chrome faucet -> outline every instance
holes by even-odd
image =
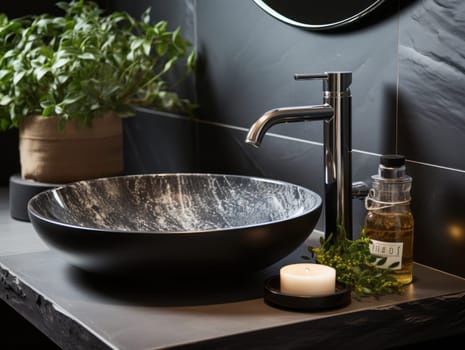
[[[352,240],[352,202],[351,147],[351,96],[350,87],[352,80],[352,72],[327,72],[323,74],[297,74],[293,77],[297,80],[312,80],[319,79],[323,80],[323,104],[319,105],[288,107],[273,109],[268,111],[259,118],[250,128],[246,138],[246,143],[259,147],[264,136],[268,129],[274,125],[280,123],[321,120],[324,124],[324,177],[325,233],[326,239],[331,233],[336,234],[339,224],[343,227],[348,238]],[[364,183],[356,182],[357,197],[366,196],[367,189]]]

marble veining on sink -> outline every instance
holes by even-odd
[[[82,181],[41,192],[28,202],[28,212],[35,230],[48,245],[64,254],[71,263],[86,270],[105,271],[139,270],[154,267],[171,270],[190,268],[198,272],[212,269],[255,270],[269,266],[291,253],[310,235],[318,220],[321,212],[322,200],[318,194],[304,187],[277,180],[239,175],[187,173],[130,175]]]
[[[139,231],[178,232],[198,230],[218,230],[282,220],[298,216],[313,208],[318,200],[315,196],[309,196],[307,190],[298,186],[291,186],[282,190],[280,182],[270,181],[247,181],[243,177],[222,175],[200,176],[167,175],[153,176],[148,182],[146,176],[117,177],[100,181],[89,181],[63,188],[53,190],[38,201],[36,209],[38,214],[53,219],[57,219],[72,225],[103,229],[127,231]],[[48,201],[51,195],[54,199],[51,206],[40,205],[40,201]]]

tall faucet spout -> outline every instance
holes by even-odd
[[[295,79],[299,80],[306,79],[323,79],[323,105],[278,108],[269,111],[262,115],[250,128],[245,142],[258,147],[268,129],[278,123],[296,122],[308,120],[323,120],[324,172],[325,237],[337,233],[339,227],[343,227],[347,236],[352,239],[352,191],[351,158],[351,96],[350,87],[352,80],[352,72],[327,72],[323,74],[305,74],[295,75]]]
[[[330,119],[334,114],[334,108],[328,104],[323,104],[321,105],[317,105],[294,107],[287,107],[272,109],[263,114],[250,128],[245,142],[256,147],[260,146],[263,138],[268,129],[274,125],[280,123],[299,122],[307,120],[325,120]]]

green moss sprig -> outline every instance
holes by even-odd
[[[392,267],[386,269],[377,267],[385,263],[385,259],[381,259],[372,255],[369,249],[370,241],[363,229],[358,239],[351,240],[347,238],[343,229],[339,228],[337,236],[330,235],[326,239],[322,237],[320,240],[320,247],[315,247],[309,246],[308,249],[318,263],[330,266],[336,269],[337,282],[351,288],[354,296],[358,299],[369,296],[379,297],[379,296],[396,293],[401,295],[405,288],[395,279]]]

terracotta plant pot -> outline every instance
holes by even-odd
[[[113,113],[108,113],[95,119],[91,128],[79,126],[78,122],[74,120],[67,121],[63,130],[58,129],[58,119],[54,117],[31,116],[22,121],[19,127],[19,144],[21,171],[21,177],[24,179],[48,183],[61,184],[81,180],[118,175],[122,174],[124,168],[123,155],[122,119]]]

